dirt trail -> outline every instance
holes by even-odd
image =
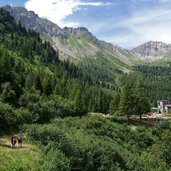
[[[23,147],[19,147],[18,143],[17,142],[14,148],[11,147],[10,136],[2,136],[4,137],[0,137],[0,151],[4,151],[19,150],[26,150],[30,149],[30,145],[24,143],[22,146]]]

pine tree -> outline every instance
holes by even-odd
[[[111,101],[109,106],[109,110],[110,114],[115,114],[119,109],[120,95],[118,92]]]
[[[12,88],[11,84],[8,82],[4,83],[2,86],[3,90],[1,96],[2,100],[5,102],[13,104],[16,104],[17,99],[16,98],[16,94],[14,90]]]
[[[127,82],[122,91],[121,95],[120,104],[119,102],[119,107],[120,113],[126,115],[128,119],[128,124],[129,122],[130,117],[134,112],[134,99],[133,92],[130,82]]]
[[[102,91],[100,91],[98,92],[97,103],[97,108],[98,112],[103,112],[103,95]]]
[[[135,101],[135,105],[134,110],[135,108],[135,114],[138,115],[139,115],[140,119],[140,123],[142,119],[142,114],[144,114],[150,111],[150,106],[149,101],[145,93],[144,84],[143,85],[143,80],[142,76],[138,76],[136,81],[136,85],[134,93]]]
[[[74,99],[75,103],[75,107],[74,110],[76,111],[78,115],[82,115],[83,105],[82,104],[82,100],[81,91],[78,89],[75,96],[75,101]]]
[[[45,76],[42,82],[42,90],[44,94],[48,96],[52,93],[52,91],[51,80],[50,82],[51,78],[49,75],[45,75]]]

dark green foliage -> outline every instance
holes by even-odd
[[[16,128],[17,124],[17,115],[12,106],[8,105],[9,104],[5,104],[1,102],[0,103],[0,128],[1,130],[5,130],[5,129],[9,130],[9,128],[14,128],[12,129]]]
[[[70,162],[66,156],[60,151],[57,149],[50,148],[52,149],[48,150],[47,151],[47,152],[44,164],[43,163],[42,169],[46,171],[70,171]]]
[[[150,112],[150,108],[149,99],[148,99],[146,94],[145,91],[145,87],[143,82],[144,82],[143,78],[140,76],[138,76],[136,81],[136,85],[134,93],[135,101],[135,114],[140,116],[140,122],[141,120],[142,115],[147,113]]]
[[[20,122],[17,121],[16,127],[24,123],[47,123],[51,119],[56,117],[77,116],[82,116],[86,114],[90,111],[97,112],[103,112],[108,111],[113,92],[102,88],[96,85],[92,78],[88,75],[84,74],[80,69],[68,61],[59,61],[58,54],[48,42],[43,42],[38,34],[31,30],[27,31],[21,27],[21,24],[17,25],[14,20],[9,14],[9,13],[1,9],[0,12],[1,25],[0,38],[0,98],[3,103],[7,103],[11,107],[10,111],[14,111],[18,110],[19,116],[21,120]],[[27,119],[22,118],[24,115]],[[4,116],[4,120],[8,118]],[[29,117],[26,117],[27,113]]]
[[[119,87],[117,81],[116,82],[117,77],[118,77],[124,73],[120,70],[122,69],[117,67],[119,66],[113,66],[114,64],[105,58],[104,54],[98,53],[98,57],[97,59],[92,57],[93,58],[86,58],[85,61],[82,62],[78,65],[81,65],[81,70],[82,68],[83,72],[88,72],[92,77],[96,83],[102,87],[103,87],[117,91],[119,90]],[[107,66],[109,67],[106,67]]]
[[[151,76],[145,78],[145,85],[141,79],[136,79],[136,74],[131,74],[122,80],[121,77],[121,83],[127,82],[124,88],[119,88],[116,84],[116,75],[106,76],[114,71],[111,67],[98,74],[99,68],[93,68],[89,74],[85,74],[77,67],[68,61],[60,61],[58,54],[49,43],[43,42],[38,34],[30,30],[28,32],[23,28],[15,23],[13,18],[5,10],[0,9],[0,110],[0,130],[5,131],[9,130],[16,131],[22,124],[28,124],[26,130],[27,134],[31,139],[42,147],[45,155],[45,160],[40,169],[47,171],[66,171],[73,170],[96,171],[119,171],[123,170],[130,171],[152,170],[164,171],[170,169],[171,154],[170,150],[171,146],[170,122],[162,124],[158,127],[151,130],[147,130],[143,128],[133,130],[126,124],[124,118],[112,118],[84,116],[88,112],[99,112],[115,114],[123,114],[129,116],[133,114],[141,115],[146,112],[148,112],[149,106],[145,91],[150,87],[146,82]],[[147,71],[140,67],[138,70],[142,70],[143,75]],[[93,75],[93,71],[97,77],[92,78],[88,75]],[[123,75],[118,70],[116,74]],[[155,81],[162,77],[157,77]],[[171,83],[168,81],[167,87]],[[169,73],[169,67],[166,73]],[[129,76],[130,82],[127,81]],[[122,89],[121,94],[118,92]],[[169,80],[168,76],[165,80]],[[114,92],[110,89],[118,91]]]
[[[134,106],[135,108],[134,101],[133,90],[129,82],[127,82],[122,91],[121,96],[119,107],[120,113],[123,115],[127,115],[129,121],[130,116],[134,114]]]
[[[41,56],[40,60],[43,62],[52,62],[58,63],[59,61],[58,55],[57,53],[50,44],[51,43],[44,42],[46,43],[42,43],[42,41],[40,38],[39,34],[34,32],[30,30],[28,32],[23,28],[22,28],[20,24],[18,25],[16,24],[14,20],[9,14],[6,10],[5,12],[1,7],[0,12],[0,19],[1,23],[0,28],[0,43],[1,43],[7,47],[9,49],[15,52],[19,53],[19,55],[30,60],[31,62],[34,60],[34,56],[36,55],[40,55]]]
[[[12,103],[16,101],[16,94],[14,90],[12,90],[12,88],[9,82],[5,82],[7,83],[2,84],[2,88],[3,90],[1,96],[3,101],[7,103]]]
[[[8,49],[6,49],[2,46],[0,46],[0,82],[1,84],[5,82],[13,81],[14,82],[15,75],[14,70],[14,59],[11,57],[10,56],[7,50]]]
[[[118,92],[113,98],[113,99],[110,103],[109,110],[110,114],[115,115],[117,115],[117,111],[119,110],[120,96],[120,95]]]
[[[127,126],[112,122],[109,120],[102,117],[96,117],[90,116],[88,117],[76,118],[68,117],[70,118],[60,119],[61,118],[56,119],[49,124],[45,125],[32,125],[27,128],[27,133],[32,139],[34,141],[41,144],[46,151],[45,152],[46,154],[50,153],[52,155],[48,155],[48,162],[52,160],[50,167],[55,167],[62,163],[54,156],[62,157],[61,161],[66,161],[66,166],[71,169],[78,169],[87,171],[112,170],[131,170],[129,171],[138,170],[169,170],[170,166],[170,148],[164,143],[168,143],[170,146],[170,138],[169,129],[171,129],[170,122],[167,129],[162,129],[161,133],[162,135],[167,134],[161,139],[157,136],[151,136],[154,129],[160,130],[162,128],[155,128],[150,130],[142,128],[135,130],[131,130],[129,126]]]
[[[116,112],[119,114],[123,116],[123,115],[127,116],[129,123],[130,116],[133,115],[139,115],[140,117],[140,123],[143,114],[147,114],[150,110],[150,105],[149,100],[145,92],[145,87],[143,83],[143,77],[139,75],[137,75],[136,81],[137,82],[133,84],[132,85],[130,80],[126,82],[126,83],[122,90],[120,100],[119,106],[119,110]],[[111,103],[110,109],[111,108],[113,107]],[[117,104],[116,102],[115,104]]]
[[[134,69],[135,71],[140,73],[144,76],[144,80],[145,90],[148,95],[148,96],[151,100],[151,102],[156,102],[157,100],[166,99],[170,99],[171,97],[171,66],[169,62],[164,66],[144,66],[146,65],[135,66]],[[133,74],[132,77],[135,77],[135,74]]]

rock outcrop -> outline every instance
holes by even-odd
[[[171,45],[169,44],[164,43],[162,42],[154,41],[150,41],[148,42],[143,44],[138,47],[135,48],[131,50],[131,53],[135,56],[136,56],[141,59],[144,60],[152,60],[152,61],[164,58],[165,56],[169,55],[170,52],[171,54]]]

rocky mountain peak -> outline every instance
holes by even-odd
[[[164,42],[154,41],[150,41],[148,42],[143,44],[131,50],[131,53],[136,56],[144,60],[154,60],[161,59],[169,53],[171,52],[171,46],[170,44],[162,43]]]
[[[78,31],[83,32],[89,32],[87,28],[83,27],[79,27],[75,29]]]
[[[23,7],[12,7],[8,5],[4,7],[3,8],[3,9],[9,12],[15,19],[17,23],[21,20],[26,19],[32,20],[35,21],[38,17],[38,15],[33,12],[35,11],[28,11]],[[27,19],[26,17],[27,15]],[[28,20],[27,21],[28,23]]]
[[[87,28],[83,27],[72,28],[70,27],[64,27],[63,30],[67,32],[69,34],[73,35],[77,38],[80,39],[82,36],[89,40],[94,42],[95,43],[99,42],[98,41],[97,39]]]
[[[39,18],[39,16],[33,11],[29,11],[26,9],[22,7],[12,7],[8,5],[4,7],[2,7],[2,8],[10,13],[14,18],[17,23],[20,21],[22,26],[26,28],[27,30],[32,29],[40,33],[46,33],[51,32],[51,34],[58,34],[60,33],[62,29],[52,22],[51,22],[46,19]]]

